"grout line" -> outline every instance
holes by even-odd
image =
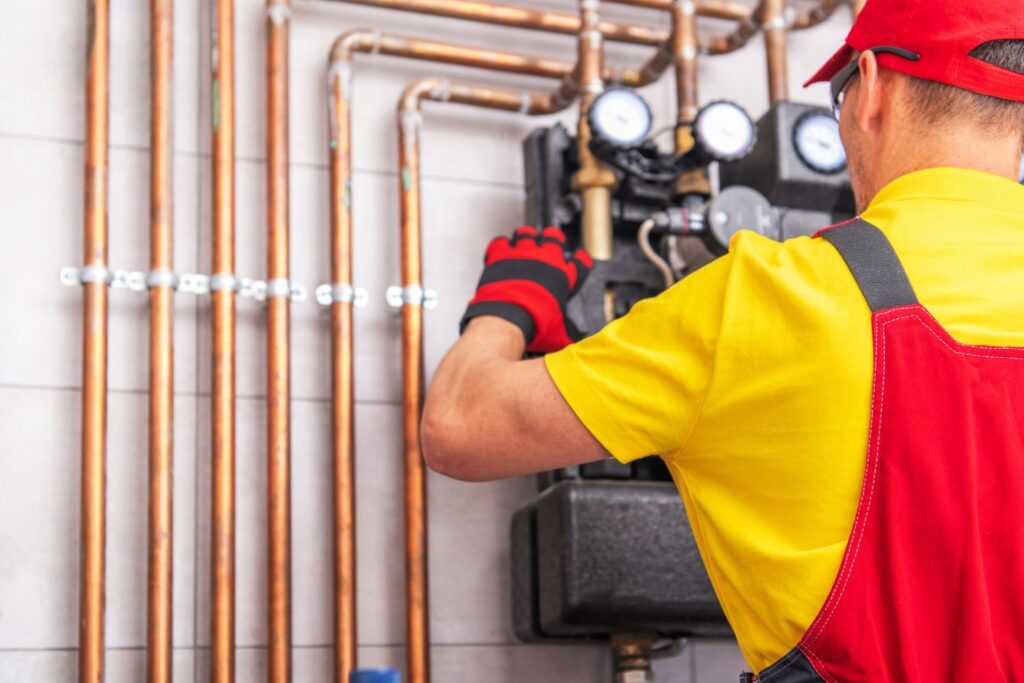
[[[432,649],[451,648],[512,648],[551,647],[549,643],[497,642],[431,643]],[[0,647],[0,654],[9,653],[55,653],[59,652],[76,653],[79,648],[71,646],[64,647],[41,647],[37,648],[27,647]],[[146,652],[146,645],[131,646],[110,646],[103,648],[107,652]],[[333,643],[293,645],[291,650],[328,650],[333,650]],[[358,648],[405,648],[405,642],[383,643],[359,643]],[[171,650],[180,651],[206,652],[210,650],[210,645],[193,645],[191,646],[174,646]],[[236,645],[235,651],[257,651],[267,649],[267,645],[263,644],[251,645]],[[595,641],[591,643],[580,643],[577,645],[602,645],[602,643]],[[576,642],[569,645],[577,646]]]
[[[463,184],[472,186],[523,190],[524,184],[520,182],[485,180],[441,174],[423,173],[421,177],[423,181],[441,182],[455,184]],[[0,139],[25,140],[36,142],[58,144],[77,147],[83,147],[85,143],[81,140],[51,136],[8,133],[0,131]],[[398,178],[398,171],[354,166],[352,170],[353,176],[362,174],[379,177]],[[289,161],[289,169],[307,169],[325,171],[329,171],[329,164],[325,162]],[[210,160],[213,155],[209,152],[203,152],[187,150],[175,150],[172,156],[190,158],[198,160]],[[149,153],[149,147],[145,146],[118,144],[110,144],[109,150],[133,151]],[[236,156],[234,161],[245,164],[262,164],[266,162],[265,158]]]
[[[13,390],[36,391],[81,392],[81,386],[45,385],[31,385],[15,383],[0,383],[0,390],[8,389]],[[328,404],[333,400],[329,397],[301,396],[293,395],[290,400],[295,403],[322,404]],[[354,402],[358,405],[401,406],[401,400],[371,399],[358,399]],[[119,389],[108,389],[107,395],[131,395],[148,396],[148,389]],[[174,398],[210,398],[211,393],[200,391],[174,391]],[[247,394],[237,393],[235,399],[251,401],[267,399],[265,394]],[[199,317],[200,311],[195,314]]]

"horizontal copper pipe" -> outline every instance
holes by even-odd
[[[487,49],[428,39],[386,34],[366,29],[356,29],[342,34],[335,42],[330,53],[330,67],[343,84],[348,83],[351,61],[356,53],[372,53],[426,61],[454,64],[504,72],[561,79],[561,83],[552,97],[568,106],[575,98],[579,90],[575,75],[576,65],[570,62],[539,58],[517,53]],[[670,49],[663,47],[642,68],[617,70],[609,67],[601,70],[604,82],[639,87],[655,82],[673,62]]]
[[[741,21],[747,18],[752,10],[749,6],[720,0],[700,0],[696,2],[697,16],[727,20]],[[646,8],[668,12],[672,10],[676,0],[604,0],[610,4],[619,4]]]
[[[82,425],[80,521],[81,535],[79,601],[78,677],[81,683],[102,683],[104,676],[105,557],[107,359],[107,286],[104,281],[84,283]],[[88,0],[87,47],[84,228],[84,265],[103,269],[107,267],[107,198],[109,109],[109,0]]]
[[[716,0],[698,0],[697,5],[697,16],[736,21],[743,21],[749,18],[753,10],[750,6]],[[849,4],[850,0],[823,0],[820,4],[797,15],[790,24],[790,30],[802,30],[818,25],[833,15],[837,8],[845,4]],[[642,7],[664,11],[672,11],[674,0],[604,0],[610,3]],[[863,4],[864,0],[854,0]]]
[[[501,25],[574,35],[579,32],[579,17],[573,14],[477,0],[337,0],[330,1],[341,2],[448,17]],[[618,42],[655,46],[668,39],[668,32],[637,25],[605,21],[598,27],[606,39]]]
[[[485,49],[426,39],[401,36],[363,29],[356,29],[343,34],[335,41],[330,54],[331,66],[350,62],[355,53],[374,53],[420,60],[462,65],[499,71],[560,79],[571,76],[575,65],[562,61],[545,59],[509,52]]]
[[[172,500],[173,432],[173,290],[168,284],[150,288],[149,485],[149,543],[147,613],[147,674],[149,683],[172,683],[172,609],[173,511]],[[151,101],[151,182],[150,187],[151,257],[150,266],[152,271],[173,271],[173,146],[171,122],[173,68],[173,0],[152,0],[151,5]]]
[[[849,0],[823,0],[819,5],[800,14],[794,19],[790,27],[791,30],[802,30],[814,27],[831,17],[839,7],[845,4],[849,4]]]

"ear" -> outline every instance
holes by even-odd
[[[883,97],[877,60],[875,54],[870,51],[864,51],[858,58],[858,65],[859,77],[858,82],[854,84],[857,89],[856,98],[856,107],[854,113],[854,119],[857,125],[863,132],[870,133],[877,129],[879,118],[883,108]]]

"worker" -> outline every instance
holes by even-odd
[[[776,242],[746,231],[736,234],[727,254],[578,344],[564,316],[565,304],[590,267],[586,253],[564,254],[560,230],[523,228],[490,244],[479,288],[465,315],[463,334],[439,365],[426,401],[422,427],[423,451],[431,468],[459,479],[483,480],[558,468],[613,457],[624,463],[659,453],[679,489],[712,584],[755,680],[770,683],[801,681],[1024,681],[1024,187],[1017,183],[1024,142],[1024,0],[868,0],[842,47],[808,83],[830,82],[859,217],[808,237]],[[520,360],[525,352],[552,352],[540,359]]]

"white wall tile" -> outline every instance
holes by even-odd
[[[516,644],[512,645],[466,645],[434,646],[431,650],[431,665],[432,679],[446,683],[517,683],[528,680],[538,683],[589,683],[611,679],[611,663],[608,649],[601,645],[581,645],[557,646]],[[402,647],[364,647],[359,648],[359,666],[367,668],[385,667],[398,669],[404,677],[405,653]]]
[[[145,394],[127,393],[112,393],[108,399],[109,421],[108,433],[107,500],[107,647],[143,647],[146,640],[146,615],[149,472],[148,459],[148,400]],[[173,641],[176,648],[193,645],[195,614],[194,605],[195,555],[196,398],[178,396],[174,403],[173,524]]]
[[[84,84],[86,39],[85,26],[86,3],[67,3],[60,0],[41,0],[36,2],[14,4],[6,8],[5,17],[0,33],[0,80],[8,91],[17,95],[4,97],[4,106],[0,108],[0,132],[5,134],[80,140],[84,126],[85,88]]]
[[[0,34],[0,82],[19,96],[6,98],[0,113],[0,134],[80,141],[84,133],[84,118],[86,59],[86,3],[64,3],[59,0],[39,0],[10,7]],[[150,98],[149,75],[149,12],[147,3],[112,3],[110,21],[110,143],[115,146],[147,147],[149,143],[149,114]],[[195,151],[197,143],[197,31],[199,0],[179,0],[175,5],[174,123],[176,150]]]
[[[5,567],[0,587],[0,641],[4,647],[52,648],[73,646],[77,639],[80,473],[80,400],[78,391],[0,388],[0,433],[5,434],[0,502],[7,523],[0,546],[0,566]],[[107,481],[107,642],[110,647],[141,645],[145,640],[146,550],[147,526],[147,408],[145,395],[112,393],[108,400]],[[175,403],[174,605],[176,645],[190,645],[192,637],[194,488],[194,399],[179,396]]]
[[[83,237],[82,178],[83,157],[80,144],[0,137],[0,176],[6,180],[0,188],[0,204],[11,208],[4,250],[0,250],[0,285],[9,295],[4,298],[3,312],[19,324],[0,331],[0,350],[6,358],[18,358],[18,362],[0,364],[0,383],[60,387],[79,386],[81,381],[81,290],[60,285],[59,274],[61,267],[81,265]],[[111,150],[108,238],[111,268],[146,270],[149,264],[148,153],[131,150]],[[144,390],[148,385],[148,303],[145,295],[115,289],[109,295],[109,386],[113,389]],[[180,155],[174,163],[178,182],[175,186],[176,265],[180,270],[195,269],[196,160]],[[178,390],[195,391],[195,301],[191,295],[177,295],[175,310],[175,359]]]
[[[738,647],[735,642],[726,640],[718,641],[695,641],[694,646],[696,681],[733,681],[738,680],[740,673],[750,670],[743,658]]]

